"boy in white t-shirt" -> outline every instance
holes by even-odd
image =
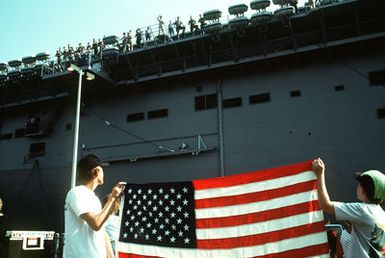
[[[65,237],[63,258],[113,258],[113,254],[109,240],[103,227],[104,224],[112,212],[112,207],[123,191],[125,183],[121,182],[117,183],[111,191],[109,198],[103,208],[100,201],[94,192],[97,186],[104,184],[104,174],[103,167],[109,164],[104,163],[95,155],[88,155],[79,160],[77,168],[78,178],[81,184],[75,187],[68,192],[65,202]]]
[[[341,238],[342,245],[344,249],[345,258],[355,258],[376,257],[380,258],[385,257],[385,213],[380,204],[385,200],[385,175],[376,170],[369,170],[356,177],[359,183],[357,187],[357,198],[363,202],[347,203],[331,201],[328,194],[325,182],[325,166],[322,160],[319,158],[313,161],[312,166],[317,178],[317,188],[319,203],[324,212],[335,215],[337,220],[341,220],[348,221],[351,225],[351,232],[344,231]]]

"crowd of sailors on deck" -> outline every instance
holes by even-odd
[[[148,26],[144,28],[137,28],[133,34],[131,30],[124,32],[117,45],[122,52],[128,52],[134,50],[133,38],[135,38],[135,48],[142,48],[148,42],[157,40],[170,41],[176,40],[184,37],[185,35],[186,28],[179,16],[173,21],[170,20],[167,26],[163,20],[162,15],[157,16],[157,24],[154,26]],[[57,64],[60,64],[65,61],[75,62],[87,55],[91,54],[95,58],[101,58],[102,50],[106,47],[102,39],[97,40],[94,38],[91,44],[89,41],[85,46],[81,43],[76,47],[69,45],[58,48],[55,55]],[[187,24],[191,35],[196,35],[203,34],[203,28],[206,22],[201,13],[196,21],[191,15]]]
[[[185,37],[186,27],[178,15],[174,21],[170,20],[167,26],[163,20],[162,15],[157,16],[157,24],[143,28],[137,28],[134,33],[130,30],[124,32],[121,38],[117,42],[116,47],[123,52],[129,52],[139,48],[145,47],[150,42],[166,42],[180,39]],[[77,47],[67,44],[67,46],[59,47],[55,53],[57,68],[59,70],[64,70],[62,63],[65,62],[74,62],[76,63],[82,60],[90,58],[95,59],[101,59],[103,50],[106,46],[102,38],[97,40],[94,38],[91,44],[89,41],[85,46],[81,42]],[[203,28],[206,22],[201,13],[196,21],[191,15],[187,24],[189,27],[189,31],[191,35],[196,35],[203,34]],[[135,39],[135,46],[133,42]]]
[[[186,26],[189,30],[189,35],[199,35],[204,33],[203,27],[209,22],[200,14],[195,20],[192,15],[185,25],[178,15],[175,20],[171,20],[166,24],[161,14],[156,19],[156,24],[142,28],[138,28],[134,31],[129,30],[123,33],[122,37],[117,40],[116,47],[123,52],[128,52],[148,46],[153,42],[160,43],[168,42],[184,38],[186,33]],[[97,39],[93,38],[92,43],[88,42],[85,46],[83,43],[79,43],[77,47],[69,44],[66,46],[60,47],[56,50],[55,57],[56,70],[63,70],[63,62],[79,63],[82,60],[97,59],[101,59],[103,50],[104,48],[109,47],[104,44],[103,39]],[[310,8],[314,8],[320,0],[309,0],[304,4]],[[297,13],[297,0],[290,0],[290,5],[295,7]]]
[[[207,22],[201,13],[196,20],[191,15],[186,26],[182,21],[178,15],[174,21],[170,20],[167,25],[161,14],[156,18],[157,24],[141,28],[138,28],[134,31],[129,30],[123,33],[122,37],[118,41],[116,45],[121,52],[128,52],[148,46],[150,42],[165,42],[177,40],[185,37],[186,27],[189,26],[189,35],[199,35],[204,33],[203,29]],[[102,50],[106,47],[102,39],[97,40],[94,38],[91,44],[89,41],[85,46],[81,43],[76,47],[74,47],[69,44],[66,46],[58,48],[55,55],[56,61],[60,69],[62,61],[76,62],[84,58],[101,58],[102,54]],[[304,4],[310,8],[314,8],[320,0],[309,0]],[[289,4],[294,7],[296,12],[298,12],[297,4],[298,0],[290,0]]]
[[[178,15],[174,21],[170,20],[167,25],[164,21],[162,15],[158,15],[157,19],[157,24],[141,28],[137,28],[134,33],[130,30],[124,32],[117,45],[122,52],[129,52],[133,50],[134,46],[133,42],[135,37],[135,49],[145,47],[147,42],[159,40],[165,42],[180,39],[185,37],[186,27]],[[60,61],[75,61],[82,57],[86,53],[92,53],[94,57],[101,57],[102,50],[106,47],[101,39],[96,40],[94,37],[92,44],[89,41],[85,47],[81,42],[78,47],[74,48],[69,43],[67,47],[59,48],[56,53],[57,64],[62,62]],[[190,35],[198,35],[204,33],[203,27],[207,24],[207,22],[201,13],[196,20],[191,15],[187,23],[189,29]],[[304,5],[310,8],[314,8],[317,5],[319,5],[321,0],[308,0]],[[297,4],[299,0],[290,0],[288,5],[295,7],[295,12],[298,12]]]
[[[204,33],[203,29],[207,22],[201,13],[195,20],[191,15],[185,26],[179,16],[174,19],[176,20],[171,20],[166,24],[161,14],[156,19],[156,24],[142,28],[138,28],[134,31],[129,30],[123,33],[122,37],[117,41],[116,46],[121,52],[129,52],[141,48],[146,47],[152,43],[150,42],[161,43],[177,40],[185,37],[186,27],[189,27],[189,35],[199,35]],[[109,47],[104,44],[103,39],[95,39],[85,45],[83,43],[79,43],[77,47],[68,44],[67,46],[59,47],[55,54],[55,58],[56,70],[63,70],[62,62],[71,62],[78,63],[82,60],[97,59],[101,59],[103,50],[104,48]],[[307,0],[304,7],[313,8],[320,5],[321,0]],[[289,5],[294,6],[297,13],[298,11],[297,4],[298,0],[289,0]]]
[[[93,53],[94,56],[100,56],[100,54],[103,48],[104,48],[104,44],[102,40],[100,38],[97,42],[96,39],[93,39],[93,43],[88,42],[86,46],[85,46],[81,43],[79,43],[78,47],[75,48],[69,44],[67,46],[59,47],[55,54],[57,62],[57,63],[61,63],[63,61],[76,61],[83,57],[85,55],[83,54]]]

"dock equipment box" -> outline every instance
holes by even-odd
[[[57,253],[55,233],[54,231],[7,231],[5,236],[9,237],[8,248],[8,253],[7,257],[12,258],[48,258],[57,257],[56,253]]]

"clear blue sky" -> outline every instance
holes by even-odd
[[[250,1],[234,0],[193,0],[189,1],[163,0],[109,0],[105,1],[97,0],[68,0],[64,1],[52,0],[0,0],[0,22],[1,26],[0,39],[0,62],[7,62],[14,59],[20,59],[25,56],[35,55],[41,52],[49,52],[53,56],[57,48],[70,44],[76,47],[80,42],[85,45],[94,38],[102,38],[103,36],[116,35],[120,37],[124,32],[156,23],[156,18],[160,13],[166,23],[179,16],[186,26],[190,15],[197,20],[200,13],[214,9],[221,9],[223,21],[228,19],[228,7],[235,4],[243,3],[249,6]],[[254,11],[249,8],[247,14],[249,18]],[[304,0],[300,0],[300,6]]]

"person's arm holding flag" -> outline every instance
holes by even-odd
[[[335,213],[332,201],[330,199],[327,189],[325,181],[325,165],[321,159],[317,157],[312,163],[312,169],[316,175],[317,181],[317,190],[319,203],[322,209],[327,213],[334,215]]]

